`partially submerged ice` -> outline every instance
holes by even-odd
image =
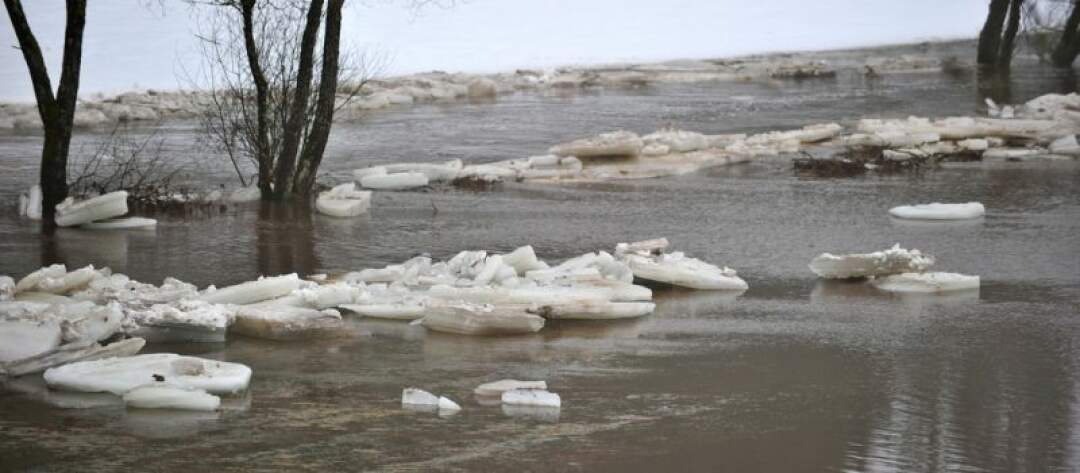
[[[213,394],[229,394],[247,390],[252,372],[250,368],[241,364],[166,353],[156,354],[148,354],[73,363],[47,370],[43,376],[49,386],[56,389],[85,392],[108,392],[121,395],[136,388],[155,381],[164,381],[183,388],[201,389]]]
[[[114,230],[144,228],[152,228],[157,226],[157,220],[149,218],[139,217],[128,217],[124,218],[115,218],[80,224],[80,228],[95,230]]]
[[[357,190],[354,182],[337,185],[330,190],[320,193],[316,200],[316,210],[322,214],[334,217],[355,217],[367,212],[370,207],[371,192]]]
[[[286,295],[299,288],[301,283],[297,274],[293,273],[287,275],[272,277],[264,277],[255,281],[251,281],[219,289],[211,287],[202,294],[201,299],[206,302],[222,304],[250,304]]]
[[[262,307],[248,306],[238,308],[235,313],[235,321],[230,328],[230,332],[255,338],[278,340],[286,340],[334,337],[342,334],[342,321],[340,313],[333,309],[318,310],[307,308],[276,305],[270,305]]]
[[[616,255],[629,266],[635,278],[694,289],[711,290],[747,290],[748,284],[738,276],[735,270],[726,267],[722,268],[688,256],[681,252],[663,253],[669,244],[665,238],[631,243],[621,243],[616,246]]]
[[[888,212],[895,218],[921,220],[962,220],[979,218],[985,214],[985,207],[980,202],[970,202],[966,203],[936,203],[893,207]]]
[[[940,293],[978,289],[981,285],[979,276],[966,275],[957,273],[939,272],[928,272],[924,273],[908,272],[906,273],[896,274],[874,279],[872,283],[875,287],[881,290],[898,293]]]
[[[513,379],[505,379],[497,381],[482,384],[475,388],[473,393],[479,396],[500,396],[507,391],[519,389],[530,389],[547,390],[547,383],[544,381],[521,381]]]
[[[56,206],[56,214],[55,219],[58,226],[65,227],[83,224],[100,220],[104,220],[124,215],[128,212],[127,201],[128,193],[124,191],[117,191],[80,201],[76,201],[70,197]]]
[[[837,255],[829,253],[823,253],[813,259],[809,265],[810,270],[820,277],[830,279],[846,279],[885,276],[899,273],[924,271],[934,264],[934,258],[928,255],[924,255],[918,250],[906,250],[897,244],[889,249],[870,253]]]
[[[178,386],[163,382],[158,382],[137,387],[123,394],[122,398],[126,406],[130,408],[191,410],[198,411],[214,411],[220,407],[221,401],[220,397],[208,393],[204,390],[185,386]]]
[[[437,412],[441,415],[451,415],[461,410],[460,405],[445,396],[437,396],[426,391],[416,388],[404,388],[402,395],[402,406],[407,409],[429,412]]]

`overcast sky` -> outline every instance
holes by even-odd
[[[712,57],[774,51],[823,49],[976,36],[984,17],[988,0],[474,0],[458,1],[452,8],[429,7],[417,13],[405,8],[406,0],[350,0],[342,37],[350,45],[389,57],[388,73],[397,74],[430,70],[492,72],[524,67],[551,67],[560,65]],[[177,71],[197,64],[193,35],[197,27],[188,10],[177,0],[166,0],[166,10],[141,8],[136,0],[90,0],[84,49],[82,93],[123,90],[137,87],[178,88]],[[59,67],[64,19],[62,0],[29,0],[23,2],[52,67]],[[0,23],[0,101],[33,97],[19,50],[8,47],[16,43],[5,14]]]

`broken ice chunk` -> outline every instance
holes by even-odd
[[[694,289],[715,290],[745,290],[749,287],[746,282],[738,276],[735,270],[726,267],[721,268],[697,259],[685,256],[681,251],[657,256],[647,256],[639,254],[624,254],[624,260],[633,272],[635,278]]]
[[[124,191],[117,191],[77,202],[70,198],[61,203],[56,205],[56,213],[55,220],[57,225],[63,227],[78,225],[99,220],[103,220],[123,215],[128,212],[127,201],[128,193]]]
[[[220,407],[221,399],[217,396],[210,394],[203,390],[188,387],[174,386],[164,383],[155,383],[134,388],[123,395],[123,400],[126,406],[130,408],[190,410],[201,411],[214,411]]]
[[[251,281],[211,291],[204,292],[201,297],[203,301],[220,304],[250,304],[286,295],[300,287],[300,280],[296,273],[273,277],[264,277],[255,281]]]
[[[907,206],[901,206],[895,207],[889,210],[890,215],[903,219],[934,220],[951,220],[972,219],[982,217],[985,213],[985,207],[980,203],[974,202],[959,204],[948,204],[936,203]]]
[[[980,285],[980,277],[955,273],[939,272],[931,272],[929,273],[907,273],[897,274],[875,279],[871,282],[877,288],[885,291],[901,293],[938,293],[978,289]]]
[[[353,217],[366,213],[370,206],[371,192],[357,190],[354,181],[333,187],[330,191],[321,192],[316,200],[316,210],[325,215],[336,217]]]
[[[151,228],[157,226],[157,220],[149,218],[137,217],[129,217],[125,218],[116,218],[80,224],[80,228],[95,230],[115,230],[124,229]]]
[[[15,292],[15,283],[14,279],[10,277],[5,275],[6,276],[0,276],[0,302],[9,300],[13,299]]]
[[[42,320],[19,320],[0,320],[0,364],[28,358],[53,351],[61,345],[61,329],[59,321],[46,319]]]
[[[235,317],[235,321],[228,331],[250,337],[277,340],[289,340],[311,338],[340,337],[346,335],[339,312],[329,309],[320,311],[313,309],[284,306],[249,307],[238,308]]]
[[[421,389],[413,388],[405,388],[402,393],[402,405],[429,406],[438,406],[439,402],[439,397]]]
[[[544,381],[522,381],[511,379],[505,379],[497,381],[483,384],[474,389],[474,393],[479,396],[500,396],[506,391],[518,389],[530,389],[547,390],[547,383]]]
[[[501,399],[503,404],[512,405],[534,406],[545,407],[561,407],[561,399],[559,395],[542,389],[516,389],[503,392]]]
[[[461,304],[457,306],[433,307],[426,312],[421,324],[427,329],[440,332],[468,335],[505,335],[534,333],[540,330],[544,325],[544,319],[539,316],[527,313],[523,310],[498,308],[494,306],[482,306]]]
[[[441,415],[446,415],[455,413],[461,410],[461,407],[457,403],[450,399],[444,396],[440,396],[437,403],[440,416]]]
[[[415,320],[423,317],[426,308],[423,304],[413,303],[398,303],[394,304],[349,304],[340,306],[341,308],[358,314],[367,317],[396,320]]]
[[[812,272],[821,277],[829,279],[843,279],[879,276],[908,272],[923,272],[934,264],[934,258],[928,255],[924,255],[918,250],[905,250],[897,244],[888,250],[859,254],[834,255],[830,253],[824,253],[814,258],[809,265]]]
[[[370,189],[383,190],[402,190],[426,186],[428,185],[428,179],[423,173],[407,172],[401,173],[376,175],[378,174],[371,174],[361,177],[359,181],[362,187]]]

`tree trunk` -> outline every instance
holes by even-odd
[[[257,125],[256,151],[258,167],[258,178],[257,185],[264,200],[270,198],[272,194],[272,176],[274,160],[269,144],[268,131],[268,99],[269,87],[267,79],[260,63],[259,52],[255,39],[254,24],[254,13],[256,0],[243,0],[240,5],[243,22],[243,32],[245,43],[245,50],[249,68],[251,72],[256,91],[256,101]]]
[[[1022,12],[1022,8],[1023,0],[1012,0],[1008,17],[1008,22],[999,51],[997,67],[1003,70],[1008,70],[1010,67],[1014,49],[1015,39],[1019,31]]]
[[[297,155],[305,126],[305,115],[308,111],[314,64],[314,51],[322,16],[323,0],[312,0],[308,10],[305,27],[302,36],[296,86],[289,114],[284,124],[284,135],[280,154],[276,161],[274,181],[274,196],[279,199],[290,195]]]
[[[338,82],[341,21],[342,11],[345,0],[329,0],[324,37],[322,68],[314,120],[311,129],[300,156],[299,166],[294,178],[293,189],[299,195],[309,196],[314,187],[317,170],[321,163],[333,121],[333,116],[336,105],[336,95]]]
[[[1011,0],[991,0],[987,17],[979,36],[977,59],[977,64],[992,66],[996,65],[999,54],[1002,30],[1003,26],[1009,6]]]
[[[85,26],[86,0],[66,0],[65,40],[60,82],[55,96],[40,48],[26,18],[20,0],[3,0],[30,74],[38,109],[44,127],[44,136],[39,183],[42,189],[43,219],[46,229],[55,226],[55,206],[67,197],[67,162],[80,78],[83,33]]]
[[[1080,8],[1078,8],[1077,2],[1073,2],[1073,6],[1061,37],[1052,55],[1052,61],[1055,66],[1060,67],[1070,67],[1080,52],[1080,34],[1078,34],[1078,26],[1080,26]]]

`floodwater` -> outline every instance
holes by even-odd
[[[127,411],[110,396],[48,392],[37,377],[12,381],[0,394],[0,470],[59,471],[133,470],[648,471],[1077,471],[1080,467],[1080,169],[1076,162],[974,163],[890,178],[812,179],[795,177],[781,158],[672,178],[587,185],[508,184],[491,193],[450,190],[376,194],[371,215],[340,221],[285,207],[213,209],[187,217],[164,215],[156,231],[111,233],[62,230],[48,238],[7,210],[0,219],[0,273],[20,275],[48,262],[104,265],[151,283],[171,275],[200,285],[236,283],[262,274],[351,270],[397,262],[423,251],[442,259],[464,249],[508,250],[531,243],[542,258],[557,260],[631,240],[667,236],[679,250],[738,270],[751,288],[742,294],[657,289],[657,312],[641,319],[611,323],[553,322],[532,337],[481,338],[431,334],[407,324],[351,320],[356,335],[337,340],[288,343],[233,338],[223,345],[150,346],[150,351],[172,351],[249,364],[255,372],[249,393],[215,414]],[[620,127],[644,132],[669,124],[707,132],[753,131],[872,116],[976,114],[985,92],[1021,101],[1045,92],[1076,90],[1075,77],[1024,65],[1006,82],[985,87],[975,76],[912,75],[775,83],[669,85],[568,96],[511,95],[491,104],[428,106],[376,113],[363,126],[341,125],[335,132],[326,168],[327,181],[346,179],[349,169],[380,162],[461,159],[475,162],[534,154],[559,141]],[[896,297],[856,284],[818,281],[805,266],[818,252],[874,251],[895,243],[938,256],[938,269],[983,276],[980,291],[929,297]],[[564,399],[561,412],[516,411],[480,405],[470,395],[476,384],[501,378],[544,379]],[[901,203],[983,201],[989,214],[976,222],[925,224],[890,220],[886,210]],[[5,201],[32,181],[36,136],[0,136],[0,161],[11,167],[0,178]],[[449,396],[465,408],[451,418],[401,410],[400,391],[410,385]],[[169,124],[167,152],[182,156],[195,133],[190,124]],[[89,149],[103,136],[88,134],[75,146]]]

